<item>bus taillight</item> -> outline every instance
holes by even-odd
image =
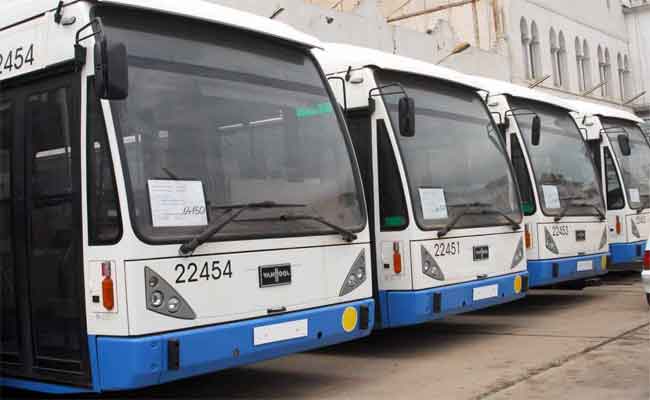
[[[646,250],[644,253],[643,262],[643,269],[646,270],[650,270],[650,250]]]
[[[102,303],[105,309],[111,311],[114,307],[114,286],[113,281],[111,275],[111,262],[102,262],[101,267],[103,280],[102,281]]]
[[[399,242],[394,242],[393,245],[393,263],[394,271],[397,275],[398,274],[402,272],[402,263],[399,245]]]

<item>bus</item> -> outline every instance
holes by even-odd
[[[528,285],[522,228],[522,216],[515,179],[494,123],[471,80],[463,74],[413,59],[355,46],[327,43],[324,51],[316,51],[345,114],[361,171],[370,218],[376,317],[376,328],[387,328],[422,323],[519,299],[525,296]]]
[[[596,280],[607,271],[608,236],[604,200],[595,166],[579,130],[570,113],[571,107],[562,99],[514,84],[485,78],[477,78],[486,94],[484,98],[488,107],[500,121],[499,131],[507,145],[507,150],[517,177],[524,215],[524,234],[530,286],[536,287],[560,284],[568,288],[582,289],[591,280]]]
[[[0,6],[0,139],[2,319],[0,385],[53,393],[74,393],[124,390],[154,385],[368,336],[374,325],[369,229],[360,173],[343,115],[312,52],[320,42],[281,23],[198,0],[170,1],[138,0],[76,1],[53,2],[16,0]]]
[[[639,125],[643,120],[628,112],[602,105],[581,101],[570,101],[574,108],[574,118],[590,148],[592,156],[597,167],[606,199],[610,257],[608,262],[609,268],[641,270],[647,237],[650,233],[650,147]]]

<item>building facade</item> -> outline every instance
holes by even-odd
[[[587,99],[641,113],[648,108],[650,95],[638,96],[644,90],[650,74],[648,59],[650,52],[650,7],[647,0],[350,0],[277,0],[260,2],[255,0],[213,0],[227,5],[268,16],[278,12],[276,18],[327,41],[342,42],[365,46],[433,62],[444,60],[445,65],[463,72],[481,75],[529,86],[535,84],[541,89],[563,97]],[[460,43],[469,43],[469,50],[447,58],[452,49]]]

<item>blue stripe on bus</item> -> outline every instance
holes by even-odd
[[[101,390],[124,390],[154,385],[252,363],[344,342],[369,335],[374,325],[374,300],[369,299],[360,301],[250,320],[156,335],[133,338],[107,337],[97,337]],[[261,326],[293,321],[308,318],[308,336],[300,338],[254,346],[253,341],[253,328]],[[360,329],[358,325],[352,332],[346,333],[342,326],[342,315],[344,310],[351,306],[359,310],[362,305],[369,308],[369,323],[367,329]],[[178,340],[180,344],[180,366],[178,370],[169,370],[167,364],[167,340]]]
[[[621,265],[626,265],[638,263],[639,265],[643,260],[643,254],[646,244],[646,240],[627,243],[614,243],[610,244],[610,262],[612,266]]]
[[[93,392],[94,390],[92,389],[70,386],[59,384],[54,384],[43,382],[14,378],[0,376],[0,388],[1,386],[17,389],[63,395],[66,394],[77,394]]]
[[[525,292],[515,293],[514,286],[515,277],[519,276],[523,279],[528,275],[527,271],[518,273],[435,288],[413,291],[381,291],[378,297],[382,320],[376,323],[376,329],[418,324],[443,318],[443,317],[476,310],[517,300],[525,297]],[[498,284],[498,296],[490,298],[474,301],[473,296],[473,289]],[[437,292],[440,296],[440,309],[438,313],[433,310],[434,296]]]
[[[530,281],[530,287],[537,287],[595,277],[605,274],[606,270],[602,268],[602,257],[608,255],[606,252],[601,254],[562,258],[543,260],[529,260],[527,265]],[[593,269],[589,271],[577,271],[577,263],[580,261],[589,261],[590,259],[593,263]],[[558,273],[554,277],[554,270]]]

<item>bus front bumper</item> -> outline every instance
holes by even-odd
[[[386,328],[417,324],[440,319],[446,316],[467,312],[513,301],[524,297],[528,288],[528,273],[524,271],[519,273],[429,289],[414,291],[383,291],[379,293],[379,304],[381,308],[382,321],[377,323],[377,327]]]
[[[642,268],[643,254],[646,244],[646,240],[628,243],[614,243],[610,244],[610,255],[608,268],[612,269],[627,270],[639,270]]]
[[[108,391],[132,389],[154,385],[252,363],[348,341],[369,335],[374,325],[374,300],[369,299],[256,319],[135,338],[106,337],[96,336],[100,391]],[[272,336],[292,335],[291,330],[295,331],[306,328],[306,336],[282,340],[254,345],[254,330],[261,327],[265,330],[282,324]],[[358,318],[352,328],[354,315]]]
[[[594,255],[545,260],[528,260],[528,269],[531,288],[584,279],[593,278],[605,274],[607,271],[606,266],[607,254],[598,254]]]

